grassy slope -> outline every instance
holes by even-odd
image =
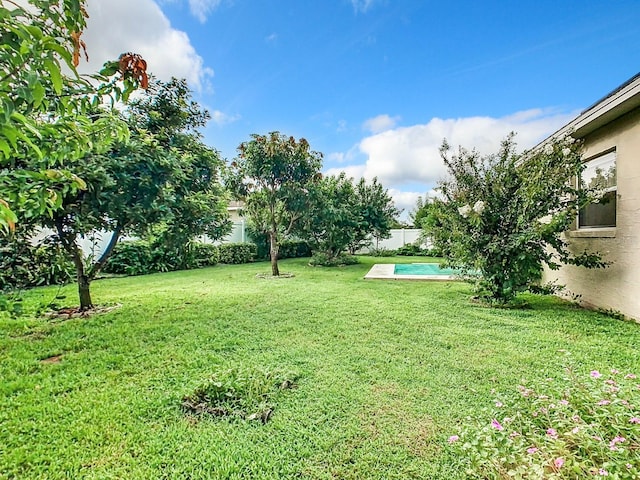
[[[341,269],[309,268],[303,260],[282,261],[282,270],[296,273],[295,279],[257,280],[254,274],[268,271],[268,265],[222,266],[201,270],[97,281],[92,288],[95,301],[123,303],[119,310],[90,318],[53,322],[45,320],[0,320],[0,478],[224,478],[456,478],[456,461],[442,448],[456,423],[491,403],[493,389],[504,391],[514,388],[523,378],[559,377],[567,349],[573,362],[588,368],[612,368],[640,373],[636,346],[640,343],[640,326],[569,306],[553,298],[531,297],[531,309],[516,311],[483,308],[469,304],[470,287],[460,283],[365,281],[361,279],[375,259],[363,259],[363,264]],[[301,373],[299,387],[281,396],[271,421],[265,425],[252,422],[185,418],[179,402],[217,368],[238,365],[293,369]],[[55,295],[55,289],[37,289],[28,294],[32,303]],[[46,364],[39,360],[62,354],[61,363]],[[70,302],[75,302],[74,286],[65,290]]]

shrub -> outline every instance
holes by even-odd
[[[257,251],[256,245],[252,243],[229,243],[225,244],[218,245],[219,257],[220,263],[229,264],[240,264],[252,262],[255,258]]]
[[[452,448],[467,461],[467,474],[473,478],[521,478],[525,479],[552,478],[586,478],[607,476],[620,479],[640,479],[640,382],[634,374],[621,373],[614,369],[606,375],[595,370],[588,374],[576,375],[572,369],[567,369],[564,379],[560,382],[548,379],[546,384],[536,386],[520,385],[517,393],[496,399],[495,407],[479,419],[469,419],[459,433],[449,438]]]
[[[216,265],[219,261],[219,251],[218,247],[212,244],[198,243],[192,243],[191,247],[193,254],[193,268],[199,268]]]
[[[311,257],[311,251],[310,247],[306,241],[300,240],[284,240],[280,243],[278,255],[280,259],[291,258]]]
[[[68,260],[64,250],[50,236],[35,245],[31,244],[29,240],[22,238],[18,238],[8,241],[0,247],[0,291],[47,285],[64,284],[74,280],[75,270],[72,262]]]
[[[406,244],[396,250],[396,255],[401,256],[439,256],[439,251],[435,248],[428,249],[416,244]]]
[[[516,295],[539,283],[544,265],[556,270],[564,263],[592,268],[606,266],[599,254],[570,248],[562,235],[575,220],[578,210],[587,203],[598,198],[597,190],[584,185],[576,187],[575,178],[579,178],[584,166],[581,156],[581,144],[570,137],[554,140],[543,148],[520,154],[516,153],[514,140],[510,135],[503,143],[497,154],[482,157],[475,151],[459,150],[457,154],[450,155],[448,144],[444,143],[441,150],[443,160],[448,170],[448,180],[439,183],[440,197],[434,199],[429,208],[429,213],[423,225],[426,234],[443,253],[448,267],[480,271],[481,275],[474,278],[482,300],[492,304],[504,305],[513,302]]]
[[[307,241],[295,239],[284,239],[279,242],[278,259],[309,257],[311,256],[311,249]],[[254,231],[250,231],[250,237],[256,246],[256,254],[254,258],[264,260],[269,259],[270,253],[270,244],[268,236]]]
[[[379,248],[375,249],[371,249],[368,253],[368,255],[376,257],[392,257],[396,255],[396,251],[394,250],[382,248]]]
[[[343,266],[351,265],[359,263],[359,261],[357,257],[351,255],[341,254],[337,256],[331,256],[325,253],[317,252],[313,254],[310,260],[309,265],[314,266],[324,266],[328,267]]]
[[[123,241],[118,243],[104,266],[103,271],[107,273],[133,275],[142,275],[158,271],[154,265],[152,249],[148,241],[142,240],[136,240],[134,241]]]
[[[139,275],[183,269],[192,269],[218,264],[218,249],[215,245],[193,242],[182,248],[165,248],[162,244],[149,242],[145,240],[119,242],[114,249],[103,270],[107,273],[134,275]]]

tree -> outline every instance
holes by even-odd
[[[579,208],[593,199],[593,191],[575,184],[583,167],[580,154],[581,146],[570,137],[555,140],[538,149],[516,155],[512,134],[503,142],[498,154],[481,157],[477,152],[461,149],[454,155],[445,141],[440,151],[449,173],[449,179],[438,184],[442,197],[434,199],[424,228],[436,247],[442,250],[448,266],[481,272],[475,281],[482,298],[490,303],[506,304],[512,301],[518,292],[536,288],[540,279],[543,265],[556,270],[562,263],[584,266],[589,268],[606,266],[599,254],[586,252],[573,253],[561,235],[573,222]]]
[[[354,181],[343,173],[337,176],[325,177],[310,190],[310,205],[298,231],[301,237],[307,239],[315,252],[327,257],[328,263],[333,263],[347,248],[353,253],[362,247],[371,243],[371,238],[388,238],[397,210],[384,187],[375,178],[370,185],[363,178],[354,185]]]
[[[49,216],[39,217],[40,221],[57,232],[57,238],[75,264],[81,311],[93,307],[89,285],[105,264],[118,240],[124,234],[144,234],[153,226],[163,222],[165,237],[175,241],[187,242],[196,235],[207,233],[215,238],[228,233],[230,224],[227,217],[226,205],[218,177],[222,162],[216,151],[204,145],[195,129],[206,122],[208,113],[189,100],[190,93],[184,80],[173,79],[168,83],[155,82],[142,98],[131,104],[128,119],[131,136],[128,141],[117,143],[109,152],[89,154],[75,166],[77,174],[86,180],[87,189],[61,195],[61,206]],[[85,259],[78,243],[78,238],[98,230],[111,231],[111,239],[99,259]]]
[[[0,4],[0,102],[2,113],[0,117],[0,232],[5,235],[12,232],[18,219],[50,214],[60,206],[60,195],[76,192],[85,188],[85,182],[66,167],[90,151],[106,147],[116,139],[122,139],[127,135],[126,125],[114,118],[110,111],[104,110],[99,117],[89,118],[87,112],[104,98],[124,99],[137,85],[146,86],[146,63],[139,56],[129,53],[122,55],[119,60],[106,64],[102,72],[88,77],[80,77],[76,70],[82,52],[86,56],[85,44],[81,39],[86,20],[85,0],[30,0],[25,8],[12,1],[2,0]],[[120,85],[114,75],[118,73],[124,84]]]
[[[303,138],[298,141],[293,137],[287,137],[277,132],[272,132],[267,135],[252,135],[252,140],[243,143],[238,147],[239,155],[230,166],[227,184],[236,197],[245,202],[245,213],[258,231],[267,232],[269,237],[272,275],[279,276],[278,259],[279,241],[290,233],[307,210],[309,187],[320,178],[320,169],[322,165],[322,154],[311,150],[308,142]]]
[[[349,242],[348,247],[352,254],[364,247],[371,244],[371,238],[376,239],[376,246],[380,239],[390,238],[390,231],[396,223],[395,218],[400,212],[395,206],[392,198],[388,195],[388,191],[380,184],[376,177],[369,185],[362,177],[354,187],[355,203],[354,210],[357,220],[353,240]]]
[[[423,222],[429,215],[433,201],[434,200],[427,195],[426,194],[424,198],[419,196],[416,203],[415,209],[409,213],[409,217],[411,221],[414,228],[422,228]]]
[[[310,203],[306,214],[298,229],[299,236],[307,241],[315,255],[320,254],[327,258],[327,263],[331,263],[340,256],[351,242],[355,241],[356,235],[360,227],[358,222],[356,194],[352,180],[343,173],[337,176],[324,177],[310,190],[309,197]]]

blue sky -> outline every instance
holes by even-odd
[[[516,130],[521,147],[532,146],[640,70],[640,0],[520,1],[316,0],[89,0],[90,22],[86,37],[90,55],[96,54],[98,64],[126,50],[138,51],[149,61],[149,70],[164,79],[173,75],[188,78],[196,99],[213,113],[214,119],[204,131],[206,142],[231,161],[238,145],[252,134],[276,131],[308,139],[313,149],[324,153],[325,173],[345,172],[356,177],[379,177],[403,209],[410,210],[417,197],[430,191],[444,172],[437,150],[442,138],[489,154],[510,130]]]

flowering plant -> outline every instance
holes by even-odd
[[[567,367],[564,381],[549,379],[543,385],[535,386],[524,384],[518,386],[518,392],[496,399],[494,408],[481,419],[469,419],[457,434],[449,437],[448,444],[465,460],[468,476],[472,478],[571,479],[606,477],[618,479],[640,479],[640,381],[634,374],[620,372],[614,368],[607,375],[596,370],[579,375]]]
[[[518,293],[529,290],[539,293],[543,265],[555,270],[563,264],[572,264],[589,268],[604,267],[606,263],[597,252],[572,250],[562,234],[571,226],[580,208],[597,198],[590,188],[578,187],[575,181],[584,169],[581,143],[568,136],[552,140],[543,147],[522,153],[517,153],[513,137],[509,135],[495,155],[481,156],[477,151],[460,148],[456,154],[445,141],[441,149],[442,157],[450,175],[437,186],[440,194],[430,205],[429,214],[422,224],[426,235],[443,254],[445,266],[468,272],[480,272],[468,278],[475,283],[479,301],[496,305],[514,304]]]

